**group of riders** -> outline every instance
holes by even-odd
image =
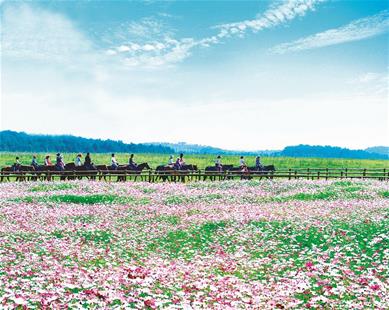
[[[65,165],[62,154],[61,153],[57,153],[55,162],[54,164],[51,160],[50,154],[45,156],[43,167],[48,167],[55,166],[56,171],[64,171],[65,169]],[[84,166],[87,170],[91,170],[95,169],[90,156],[90,153],[87,153],[85,157],[84,164],[82,161],[82,154],[78,154],[76,158],[75,157],[74,165],[78,167]],[[41,166],[38,162],[36,155],[33,155],[32,158],[30,165],[37,171],[40,170]],[[16,157],[15,163],[12,166],[12,170],[15,171],[20,171],[20,169],[22,165],[20,161],[19,157]]]
[[[61,153],[56,153],[56,160],[54,165],[51,161],[50,155],[46,155],[44,161],[44,166],[54,166],[57,171],[65,171],[65,164]],[[74,161],[74,166],[79,167],[84,166],[85,170],[94,170],[96,169],[91,159],[90,153],[87,153],[84,162],[82,162],[82,154],[77,155]],[[170,155],[167,165],[165,167],[171,168],[175,170],[180,170],[184,167],[185,163],[184,158],[184,154],[182,153],[174,160],[173,155]],[[127,166],[129,170],[137,170],[138,166],[134,159],[134,154],[131,154],[128,161],[128,166]],[[244,156],[240,156],[239,165],[241,172],[248,172],[248,167],[245,161]],[[222,158],[219,154],[215,160],[215,166],[217,171],[222,172],[223,170]],[[119,164],[113,152],[111,155],[111,164],[110,166],[112,170],[118,170]],[[32,155],[31,167],[32,165],[36,171],[40,170],[40,166],[38,163],[36,155]],[[21,163],[19,157],[16,157],[15,163],[12,167],[12,171],[20,171]],[[256,156],[255,166],[258,171],[262,170],[263,166],[259,156]]]

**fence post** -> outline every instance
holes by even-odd
[[[291,179],[291,169],[289,169],[289,174],[288,172],[289,177],[288,177],[290,181]]]
[[[329,170],[327,166],[326,171],[326,180],[328,180],[329,174]]]
[[[363,176],[365,179],[366,175],[366,167],[363,171]]]
[[[320,169],[317,173],[317,179],[320,179]]]
[[[310,173],[311,175],[310,168],[307,168],[307,178],[309,181],[310,177]]]

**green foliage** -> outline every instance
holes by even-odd
[[[299,193],[294,195],[288,198],[291,200],[309,201],[316,200],[327,200],[335,198],[337,196],[335,192],[320,192],[316,193]]]
[[[43,192],[56,191],[72,189],[77,188],[77,186],[76,184],[66,183],[62,183],[58,184],[41,184],[31,187],[30,191],[33,192]]]
[[[162,215],[164,216],[160,216],[153,219],[157,221],[158,222],[165,222],[175,226],[179,224],[180,224],[181,220],[182,219],[178,216],[168,215]]]
[[[148,246],[148,251],[161,251],[165,253],[170,257],[179,257],[190,258],[199,252],[205,254],[214,241],[216,232],[225,228],[228,223],[221,221],[223,222],[209,222],[197,227],[195,227],[189,230],[177,230],[171,231],[164,237],[153,240]]]
[[[383,198],[389,198],[389,191],[384,191],[380,193]]]
[[[40,197],[33,197],[29,196],[19,199],[15,199],[15,201],[30,202],[44,202],[63,203],[86,204],[135,204],[139,204],[144,205],[149,203],[149,198],[143,198],[139,199],[129,196],[105,195],[101,194],[87,195],[68,195],[55,195]]]
[[[101,244],[109,244],[114,237],[114,236],[110,231],[106,230],[95,230],[91,231],[77,231],[76,237],[83,238],[85,242],[93,242]]]

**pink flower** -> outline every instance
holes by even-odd
[[[155,301],[154,299],[149,299],[144,301],[145,306],[150,308],[154,309],[156,308]]]
[[[377,284],[373,284],[375,285],[371,285],[370,288],[374,291],[376,291],[380,289],[380,286]]]
[[[359,284],[364,285],[368,285],[369,282],[368,279],[364,278],[361,278],[358,280]]]

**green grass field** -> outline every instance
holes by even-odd
[[[389,160],[366,160],[348,159],[302,158],[280,157],[262,157],[261,161],[265,165],[275,165],[277,169],[288,168],[377,168],[389,168]],[[159,165],[168,163],[169,154],[135,154],[135,161],[138,163],[147,162],[153,168]],[[13,164],[17,155],[23,164],[29,165],[31,163],[32,153],[0,153],[0,167],[8,166]],[[191,164],[195,164],[201,169],[214,164],[215,155],[189,154],[184,156],[186,163]],[[91,154],[92,160],[95,164],[110,164],[110,153],[104,154]],[[232,164],[236,167],[239,163],[239,156],[233,155],[224,155],[222,159],[223,164]],[[120,164],[126,164],[128,161],[129,154],[123,153],[117,153],[116,158]],[[76,153],[63,153],[65,163],[73,162],[76,156]],[[245,156],[246,163],[251,166],[255,166],[255,156]],[[39,164],[43,164],[45,153],[36,153]],[[53,163],[55,160],[55,153],[49,153]]]

